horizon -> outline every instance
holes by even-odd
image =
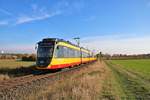
[[[150,0],[108,0],[94,0],[90,1],[82,0],[51,0],[47,1],[33,0],[20,1],[16,0],[12,1],[13,0],[0,0],[0,32],[1,36],[0,41],[0,51],[3,51],[7,53],[36,53],[35,48],[36,43],[44,38],[59,38],[70,41],[75,44],[77,43],[72,39],[75,37],[80,37],[80,43],[82,47],[87,48],[96,53],[101,51],[102,53],[115,54],[150,54],[150,45],[149,47],[150,39],[150,29],[149,31],[150,22],[149,18],[150,18]]]

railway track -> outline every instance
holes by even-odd
[[[85,68],[89,66],[94,63],[89,63],[91,64],[86,64],[78,66],[79,67],[74,67],[69,69],[60,71],[55,73],[43,73],[45,72],[41,73],[33,74],[20,77],[14,78],[9,80],[1,81],[0,84],[0,100],[16,100],[25,99],[26,97],[27,96],[33,93],[35,93],[41,90],[41,89],[46,87],[46,86],[51,84],[51,86],[53,82],[61,79],[66,75],[71,75],[71,74],[84,69]]]

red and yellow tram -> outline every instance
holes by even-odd
[[[38,67],[36,68],[41,69],[59,69],[68,67],[72,67],[76,65],[80,65],[80,64],[92,62],[96,60],[96,57],[94,57],[92,52],[88,50],[73,44],[67,41],[61,39],[53,38],[46,38],[39,42],[38,43],[37,55],[37,59],[36,63]]]

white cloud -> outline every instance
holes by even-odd
[[[15,24],[21,24],[30,22],[40,20],[42,20],[53,17],[54,16],[61,14],[61,11],[59,10],[50,12],[49,13],[45,7],[43,7],[39,8],[38,5],[34,4],[32,6],[31,4],[32,12],[34,14],[30,15],[29,14],[27,15],[23,15],[18,17]]]
[[[42,7],[40,5],[40,7],[36,4],[32,4],[31,6],[31,10],[27,13],[22,13],[16,14],[14,17],[14,14],[6,10],[0,8],[0,12],[1,12],[9,16],[11,16],[7,21],[6,23],[6,20],[4,24],[4,21],[1,21],[0,25],[17,25],[25,23],[29,23],[30,22],[42,20],[46,19],[59,15],[63,13],[65,13],[65,15],[69,15],[67,14],[72,13],[77,10],[78,11],[80,11],[83,7],[83,5],[84,7],[83,2],[73,2],[71,3],[65,0],[61,1],[60,1],[52,6],[53,7],[47,8],[46,6]],[[91,20],[94,18],[89,19]]]
[[[1,12],[7,15],[12,16],[13,14],[6,10],[0,8],[0,12]]]
[[[3,21],[5,20],[1,21],[0,22],[0,26],[3,26],[8,25],[8,21]]]
[[[103,53],[116,54],[135,54],[150,53],[150,45],[149,47],[150,40],[150,36],[136,37],[138,36],[134,37],[122,38],[122,36],[99,36],[95,37],[92,37],[84,38],[82,42],[81,42],[83,46],[85,46],[92,50],[95,49],[97,52],[102,51]]]
[[[0,21],[0,26],[5,25],[16,25],[20,24],[27,23],[34,21],[42,20],[47,19],[53,17],[57,15],[60,15],[62,13],[61,10],[57,9],[58,10],[49,11],[44,7],[39,7],[38,5],[34,4],[32,5],[31,6],[31,12],[29,13],[23,14],[25,13],[21,14],[18,15],[14,16],[13,16],[14,15],[6,10],[2,9],[0,9],[0,13],[1,12],[5,14],[10,16],[10,15],[14,17],[10,18],[9,19]]]
[[[47,19],[48,18],[61,14],[61,12],[57,11],[52,13],[47,13],[39,15],[35,16],[37,15],[30,16],[26,16],[25,14],[25,16],[21,16],[17,18],[16,24],[21,24],[34,21]]]

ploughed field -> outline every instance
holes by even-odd
[[[28,61],[24,61],[10,60],[0,60],[0,80],[2,80],[9,79],[9,78],[21,76],[26,75],[31,73],[33,65],[35,65],[35,62]]]
[[[107,66],[112,70],[113,74],[115,77],[116,81],[117,81],[119,86],[122,91],[122,97],[127,97],[129,99],[149,100],[150,98],[150,59],[142,59],[140,60],[112,60],[106,61]]]

